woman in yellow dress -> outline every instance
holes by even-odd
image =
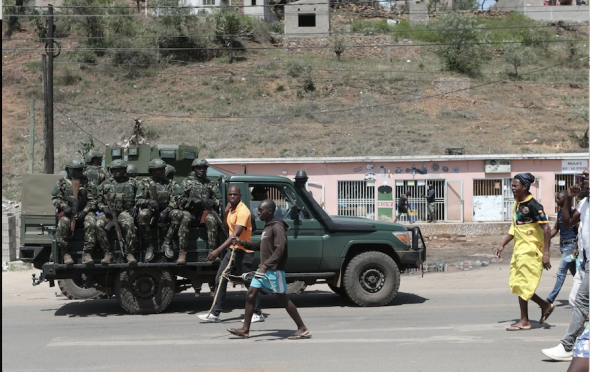
[[[544,300],[535,293],[541,278],[543,268],[548,270],[551,268],[550,257],[551,230],[542,206],[531,196],[530,187],[536,178],[528,172],[516,175],[512,183],[512,191],[515,198],[513,213],[513,222],[508,235],[504,239],[502,243],[496,250],[496,256],[498,260],[507,243],[514,239],[514,249],[510,267],[510,278],[509,283],[512,293],[518,294],[521,313],[519,321],[505,330],[509,331],[531,330],[528,314],[528,301],[532,300],[541,307],[542,315],[539,323],[546,321],[553,311],[555,305]]]

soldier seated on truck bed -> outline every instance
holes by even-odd
[[[91,253],[94,249],[96,244],[96,220],[94,213],[96,208],[94,200],[95,194],[95,189],[84,175],[84,167],[82,162],[76,158],[67,162],[65,169],[67,174],[66,177],[59,179],[51,192],[52,196],[52,202],[56,209],[58,214],[58,221],[56,231],[56,238],[57,246],[61,251],[65,265],[71,265],[75,263],[70,254],[71,239],[76,227],[84,227],[84,253],[82,263],[87,264],[94,264]]]
[[[174,254],[172,250],[172,239],[179,227],[184,214],[176,206],[177,198],[182,192],[182,188],[174,181],[169,180],[165,175],[166,163],[161,159],[157,158],[150,161],[148,168],[150,177],[144,179],[139,183],[136,198],[136,206],[141,209],[138,218],[139,227],[146,244],[147,248],[145,256],[145,262],[151,261],[154,256],[154,248],[152,238],[152,226],[155,226],[154,222],[168,222],[169,226],[162,247],[167,258],[172,258]]]
[[[86,154],[85,159],[85,166],[84,175],[88,178],[89,182],[92,186],[99,186],[109,177],[107,172],[102,166],[103,154],[95,150],[91,150]]]
[[[111,252],[107,232],[107,227],[110,221],[116,218],[118,222],[122,236],[126,243],[126,259],[129,264],[136,264],[137,261],[134,255],[137,247],[137,234],[134,221],[138,214],[138,210],[135,205],[135,201],[137,189],[137,181],[128,177],[127,172],[127,163],[119,158],[111,162],[110,167],[112,177],[102,183],[99,189],[98,208],[101,212],[97,219],[97,227],[98,241],[105,254],[101,264],[110,264],[113,260],[113,256]]]

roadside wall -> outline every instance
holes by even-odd
[[[17,239],[16,231],[17,229],[16,218],[13,213],[2,214],[2,262],[16,261]]]

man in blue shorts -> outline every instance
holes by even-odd
[[[227,329],[232,334],[244,338],[248,338],[252,316],[258,294],[261,290],[267,293],[275,293],[277,300],[287,311],[298,327],[297,331],[287,338],[292,339],[301,339],[311,337],[307,328],[304,324],[294,304],[286,296],[287,285],[285,275],[285,270],[288,253],[287,231],[290,227],[285,222],[274,218],[276,206],[272,200],[266,199],[258,207],[258,213],[260,220],[266,222],[262,235],[261,240],[257,242],[245,241],[234,238],[234,243],[243,246],[247,249],[260,250],[260,265],[250,285],[245,308],[245,319],[241,329]]]

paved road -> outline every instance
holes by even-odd
[[[243,292],[231,293],[226,307],[236,309],[223,315],[224,322],[217,324],[198,324],[195,314],[209,309],[211,297],[194,298],[192,292],[178,295],[165,314],[142,316],[125,315],[113,300],[71,301],[54,296],[57,289],[46,286],[30,287],[30,271],[2,273],[2,368],[3,372],[32,371],[159,371],[255,372],[262,371],[497,371],[566,371],[567,364],[546,361],[539,349],[556,345],[568,324],[571,312],[566,300],[572,283],[569,276],[557,302],[559,306],[545,326],[535,322],[533,331],[508,332],[503,329],[519,316],[516,296],[507,289],[508,266],[493,266],[470,272],[428,274],[424,277],[403,276],[400,292],[391,306],[379,308],[360,308],[352,306],[324,286],[310,287],[306,293],[292,297],[313,335],[309,340],[290,341],[283,339],[293,331],[294,326],[285,311],[277,307],[272,298],[265,297],[262,303],[269,317],[266,322],[253,325],[252,338],[248,340],[231,339],[224,329],[239,326],[244,302]],[[554,282],[554,270],[544,275],[538,293],[543,296],[548,294]],[[541,311],[531,304],[531,317],[538,320]]]

